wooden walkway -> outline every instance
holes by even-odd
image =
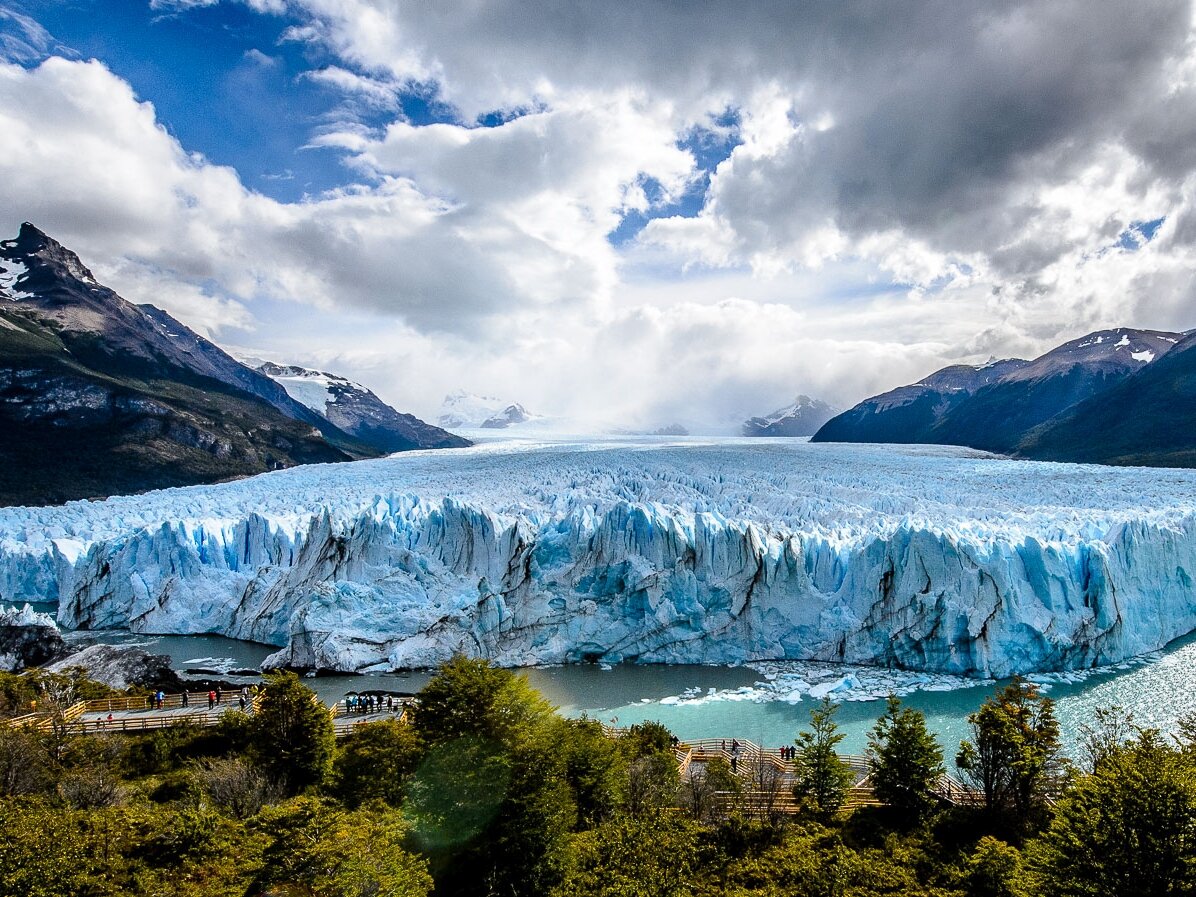
[[[743,784],[743,790],[736,794],[725,792],[718,795],[725,800],[733,800],[750,812],[765,810],[770,813],[793,814],[800,810],[799,800],[792,793],[795,777],[794,762],[782,759],[779,748],[765,749],[751,740],[730,738],[710,738],[681,742],[675,750],[682,778],[703,774],[698,768],[716,758],[723,759]],[[871,768],[866,757],[855,755],[839,755],[853,772],[853,780],[845,802],[845,809],[880,805],[870,785]],[[983,796],[944,772],[933,791],[944,802],[954,805],[975,806],[983,803]],[[607,730],[609,734],[616,735],[625,730]]]
[[[55,729],[73,734],[148,731],[182,725],[215,726],[226,711],[239,709],[239,693],[223,694],[221,702],[209,707],[206,692],[164,696],[161,708],[151,706],[149,697],[119,697],[78,703],[57,715],[46,712],[30,713],[7,721],[10,726],[49,732]],[[682,779],[704,776],[705,763],[722,758],[744,785],[739,793],[724,792],[718,796],[751,812],[774,814],[794,814],[801,808],[792,791],[795,776],[793,762],[781,758],[780,748],[766,749],[749,739],[709,738],[676,743],[674,752]],[[345,737],[360,725],[387,720],[405,720],[414,700],[400,697],[389,710],[383,707],[367,713],[350,711],[343,700],[328,708],[337,739]],[[845,805],[846,809],[879,804],[869,783],[870,768],[866,757],[841,754],[854,775]],[[983,796],[949,775],[942,775],[934,792],[946,803],[969,806],[983,803]],[[250,714],[260,709],[261,691],[252,697],[246,709]],[[602,726],[609,737],[619,737],[629,730]]]

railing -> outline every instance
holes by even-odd
[[[87,712],[121,712],[171,710],[193,707],[197,709],[206,708],[209,691],[199,691],[165,695],[162,702],[162,707],[158,709],[153,695],[137,696],[114,696],[86,702]],[[214,706],[229,709],[239,703],[240,692],[222,692]],[[251,704],[260,699],[260,691],[258,697],[251,697]]]

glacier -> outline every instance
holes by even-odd
[[[783,659],[854,664],[975,677],[1087,669],[1151,652],[1196,629],[1196,471],[1122,468],[1016,461],[950,447],[812,444],[758,439],[488,444],[453,453],[413,452],[374,461],[300,467],[224,484],[175,489],[55,507],[0,509],[0,600],[56,603],[58,625],[70,629],[126,628],[152,634],[215,633],[277,646],[269,664],[311,669],[370,671],[431,666],[461,651],[512,666],[582,662],[736,663]]]

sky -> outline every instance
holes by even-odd
[[[1196,44],[1191,1],[1017,0],[984,3],[785,0],[567,3],[546,0],[0,0],[0,235],[28,219],[77,252],[101,280],[132,301],[154,303],[234,352],[328,370],[362,381],[400,409],[434,419],[444,394],[460,389],[522,403],[532,411],[593,426],[725,428],[809,394],[842,407],[950,364],[1036,354],[1097,328],[1124,326],[1177,330],[1196,328]]]

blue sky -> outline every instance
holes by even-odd
[[[952,363],[1034,354],[1101,326],[1186,329],[1196,325],[1196,66],[1193,0],[1098,0],[1061,8],[1051,0],[969,4],[930,0],[910,8],[855,0],[827,3],[624,0],[567,6],[556,0],[443,0],[0,0],[0,228],[32,219],[77,251],[102,279],[132,301],[155,303],[234,350],[352,375],[404,409],[434,417],[441,397],[457,389],[496,394],[545,414],[651,428],[675,422],[725,429],[807,393],[843,406]]]
[[[283,39],[284,31],[298,22],[292,16],[260,14],[243,5],[226,3],[175,10],[152,10],[147,2],[132,0],[41,0],[7,4],[37,19],[65,48],[81,57],[99,59],[156,107],[160,121],[187,149],[202,153],[215,164],[234,166],[249,187],[286,202],[346,184],[355,179],[335,150],[309,147],[312,135],[333,123],[353,120],[366,127],[380,127],[394,116],[388,109],[347,108],[343,94],[303,75],[336,61],[316,45]],[[430,101],[426,91],[403,96],[402,112],[415,123],[452,119],[451,111]]]

